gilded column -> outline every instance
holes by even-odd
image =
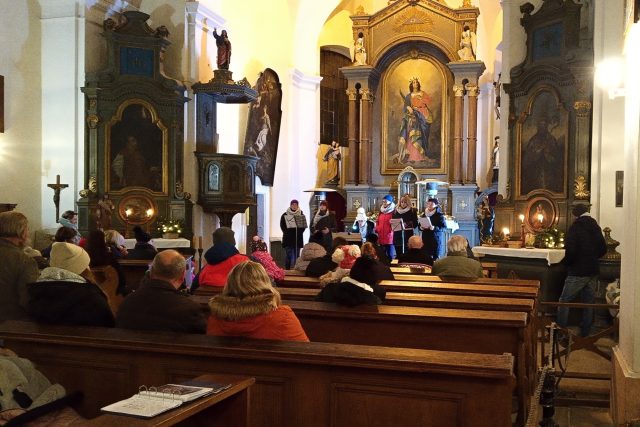
[[[477,106],[479,90],[478,85],[467,85],[468,102],[467,141],[467,159],[465,183],[476,183],[476,156],[477,134]]]
[[[357,167],[359,156],[357,137],[358,122],[357,121],[357,89],[347,89],[346,91],[348,98],[348,157],[347,184],[357,184],[358,179],[357,174]]]
[[[462,184],[462,164],[463,122],[463,106],[464,86],[460,84],[456,84],[453,86],[454,94],[454,122],[453,155],[453,172],[451,176],[451,182],[455,184]]]
[[[361,97],[361,127],[360,150],[360,179],[363,184],[367,185],[371,185],[372,167],[371,169],[372,160],[371,121],[372,105],[374,97],[372,92],[368,89],[360,89]]]
[[[589,182],[590,174],[590,151],[588,150],[590,138],[591,110],[592,106],[591,102],[584,100],[579,100],[574,103],[574,108],[576,115],[576,131],[575,140],[576,146],[580,149],[576,150],[575,167],[574,198],[577,199],[589,200],[590,196],[590,186]]]

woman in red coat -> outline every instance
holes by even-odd
[[[298,319],[289,306],[282,305],[279,292],[272,286],[271,281],[262,265],[251,261],[247,261],[236,265],[228,275],[227,282],[221,294],[212,298],[209,303],[211,315],[208,321],[207,330],[207,335],[226,336],[242,336],[251,338],[294,341],[309,341]]]
[[[391,228],[390,219],[391,221],[395,208],[395,204],[391,195],[385,195],[383,201],[376,223],[376,232],[378,235],[378,243],[385,249],[385,253],[390,260],[395,258],[395,252],[393,244],[393,232]]]

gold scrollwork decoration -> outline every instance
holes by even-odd
[[[407,8],[396,16],[394,20],[393,30],[397,33],[414,32],[430,32],[433,27],[433,21],[429,14],[424,11],[411,8]]]
[[[574,104],[574,109],[576,110],[576,114],[580,117],[584,117],[588,116],[591,110],[592,106],[591,102],[587,101],[576,101]]]
[[[456,97],[460,97],[464,96],[464,86],[462,85],[454,85],[453,88],[454,94]]]
[[[349,101],[356,101],[357,99],[357,90],[355,89],[347,89],[346,92]]]
[[[362,96],[362,100],[364,101],[368,101],[373,102],[374,99],[374,95],[371,90],[367,89],[360,89],[361,94]]]
[[[588,183],[584,175],[580,175],[575,179],[574,186],[574,195],[576,199],[584,200],[589,198],[590,192],[588,189]]]
[[[99,117],[95,114],[91,114],[89,115],[88,115],[86,120],[88,125],[91,129],[95,129],[100,121]]]

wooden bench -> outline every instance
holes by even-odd
[[[137,260],[119,259],[118,262],[125,276],[128,290],[136,290],[149,267],[153,260]]]
[[[524,286],[538,288],[540,287],[540,283],[538,280],[520,279],[492,278],[468,278],[446,277],[442,277],[430,275],[424,275],[408,273],[394,273],[394,279],[401,281],[425,282],[460,283],[468,283],[488,285],[507,286]]]
[[[342,426],[422,426],[430,420],[436,420],[439,425],[511,427],[511,392],[513,385],[513,359],[511,355],[461,353],[427,350],[320,343],[280,342],[157,332],[141,332],[115,329],[41,325],[28,322],[9,321],[0,324],[0,335],[7,347],[32,360],[44,374],[66,386],[68,391],[81,390],[85,393],[84,404],[78,409],[83,416],[96,416],[101,406],[127,397],[136,392],[140,384],[160,384],[185,380],[209,372],[215,372],[256,377],[256,383],[250,390],[250,425],[258,427],[293,425],[309,427]]]
[[[472,283],[438,281],[432,282],[416,282],[392,280],[386,280],[379,283],[389,292],[428,293],[448,294],[455,295],[518,298],[536,298],[538,294],[538,288],[531,286],[488,285]],[[320,289],[319,278],[296,276],[285,276],[284,280],[279,285],[280,288],[289,287],[294,287],[299,288],[304,287],[316,289]],[[210,295],[219,292],[204,286],[198,289],[197,294],[206,295]]]

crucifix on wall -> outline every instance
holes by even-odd
[[[56,209],[56,222],[58,222],[59,218],[59,214],[60,194],[61,190],[66,188],[70,185],[66,184],[61,184],[60,181],[60,175],[56,175],[56,183],[51,184],[47,184],[48,187],[53,189],[54,190],[54,194],[53,199]]]

